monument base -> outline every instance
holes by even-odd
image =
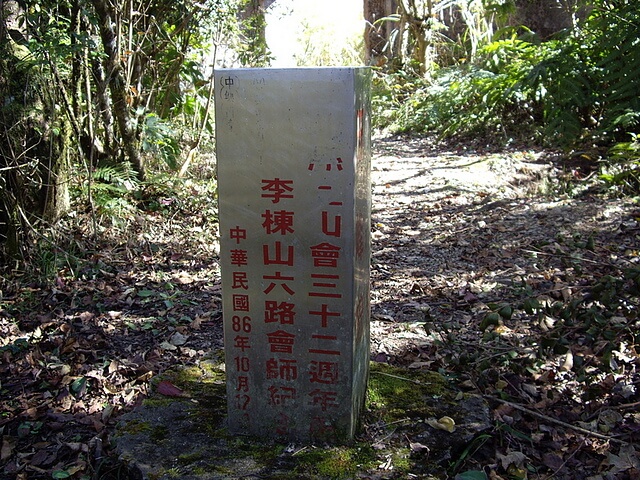
[[[393,368],[382,364],[373,364],[367,416],[372,422],[352,444],[327,448],[322,442],[316,445],[266,442],[244,436],[231,435],[226,428],[226,408],[223,364],[208,364],[163,374],[163,378],[172,382],[188,394],[190,398],[173,398],[154,393],[139,407],[121,417],[112,438],[119,458],[103,458],[99,464],[99,473],[118,472],[121,478],[145,480],[189,480],[238,479],[255,477],[286,479],[310,478],[321,479],[338,477],[361,478],[379,477],[383,472],[380,465],[388,465],[396,477],[405,477],[409,474],[434,474],[420,478],[440,478],[455,452],[460,452],[481,432],[492,428],[491,412],[482,397],[468,394],[458,401],[459,390],[451,389],[445,378],[436,373]],[[427,421],[432,416],[437,419],[447,415],[455,419],[457,426],[453,433],[432,428]],[[407,438],[420,447],[407,453]]]

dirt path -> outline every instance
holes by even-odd
[[[374,353],[391,353],[388,337],[375,334],[382,329],[388,334],[398,322],[424,322],[427,318],[439,323],[468,323],[482,305],[494,301],[509,301],[520,283],[531,281],[553,284],[563,280],[553,278],[553,264],[544,272],[539,258],[546,247],[588,238],[593,235],[602,244],[613,242],[622,250],[635,247],[636,239],[625,232],[625,226],[635,229],[636,223],[629,215],[630,201],[602,200],[588,195],[577,198],[556,191],[559,172],[551,156],[542,152],[515,150],[497,153],[449,151],[434,147],[428,140],[394,138],[377,140],[372,170],[373,199],[372,300],[374,317]]]
[[[440,371],[462,390],[479,393],[492,400],[497,429],[492,434],[491,449],[469,460],[467,466],[514,478],[598,479],[637,477],[640,456],[629,442],[635,432],[621,444],[597,433],[639,431],[640,417],[619,405],[638,405],[640,385],[640,358],[624,328],[637,328],[637,295],[633,286],[628,295],[623,284],[638,271],[638,214],[631,200],[606,199],[590,193],[580,165],[560,164],[549,153],[521,150],[492,153],[436,148],[426,140],[378,139],[373,164],[372,355],[375,360],[413,369]],[[612,414],[610,423],[597,421],[602,413]],[[583,428],[582,434],[565,427],[569,424]],[[611,355],[617,344],[624,353]],[[618,294],[627,300],[612,300]]]

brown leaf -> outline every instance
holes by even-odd
[[[109,374],[116,372],[119,369],[120,365],[120,364],[117,359],[116,361],[115,359],[111,361],[108,367],[108,370]]]
[[[10,436],[3,436],[2,442],[2,446],[0,450],[0,461],[4,462],[10,458],[15,448],[17,442],[15,438]]]
[[[570,349],[566,354],[565,359],[561,367],[560,368],[561,371],[570,371],[573,367],[573,355]]]
[[[165,396],[172,397],[182,397],[186,396],[184,391],[174,385],[168,381],[161,381],[158,385],[157,389],[158,393],[159,393]]]
[[[37,407],[30,407],[25,410],[22,415],[29,418],[33,420],[38,419],[39,415]]]
[[[34,454],[29,463],[33,466],[41,467],[45,467],[53,464],[56,459],[56,453],[45,449],[40,449]]]
[[[194,282],[194,278],[187,272],[180,272],[178,276],[173,277],[177,283],[185,285],[190,284]]]
[[[615,474],[637,467],[640,463],[640,459],[633,445],[627,445],[622,447],[621,447],[618,455],[609,452],[608,462],[611,467],[611,473]]]
[[[564,465],[564,461],[562,457],[555,453],[544,453],[543,458],[544,464],[551,469],[556,471],[560,469]]]
[[[172,345],[176,346],[180,346],[184,345],[187,341],[188,337],[184,335],[179,332],[175,332],[171,337],[169,341]]]
[[[522,466],[526,460],[526,455],[521,452],[514,451],[504,455],[497,453],[497,457],[505,471],[509,466],[514,465],[518,467]]]
[[[81,321],[86,323],[87,322],[91,320],[95,317],[95,314],[93,312],[87,311],[83,311],[85,312],[80,313],[79,317]]]
[[[205,318],[198,315],[196,315],[194,320],[189,325],[191,329],[196,330],[200,330],[202,322],[206,319]]]

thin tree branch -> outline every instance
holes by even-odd
[[[626,446],[631,445],[630,443],[610,436],[591,431],[587,429],[561,421],[552,417],[548,416],[527,408],[521,405],[501,399],[496,397],[485,395],[485,398],[491,399],[515,409],[535,417],[578,432],[583,434],[589,436]]]

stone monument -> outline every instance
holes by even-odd
[[[369,363],[370,155],[369,93],[371,72],[367,68],[222,69],[215,72],[215,97],[223,306],[229,432],[285,441],[343,443],[353,438],[364,401]]]

